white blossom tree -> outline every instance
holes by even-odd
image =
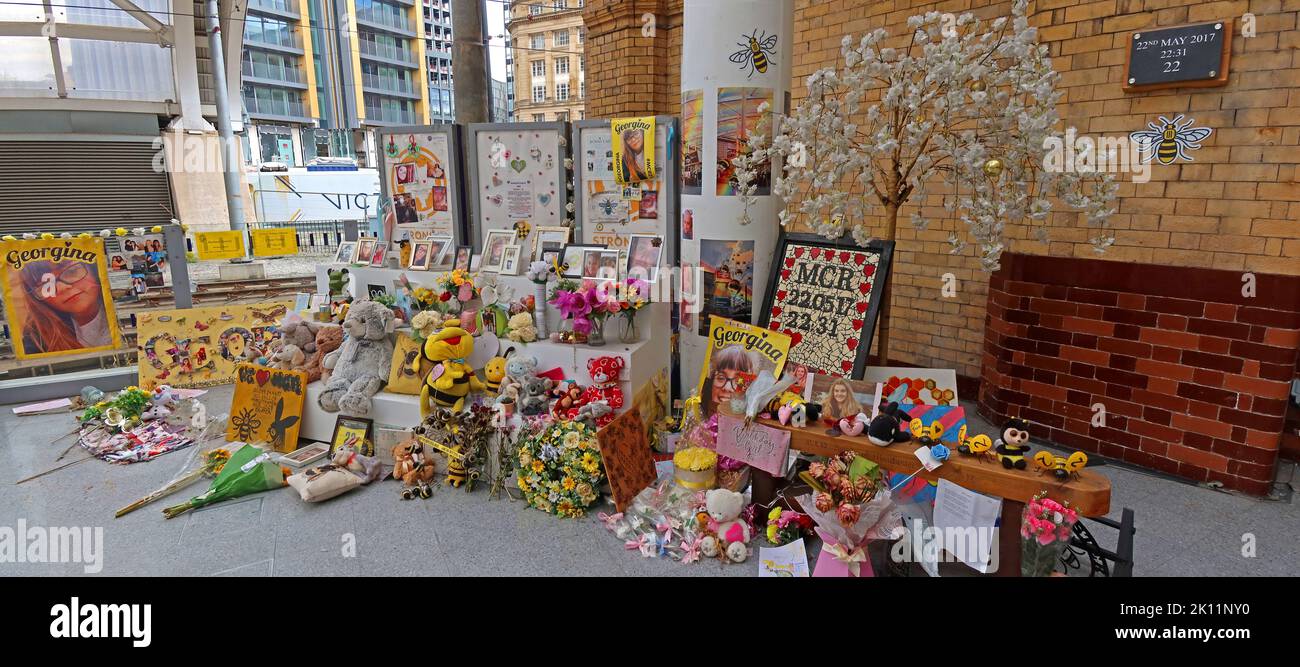
[[[1027,17],[1027,0],[1016,1],[1011,16],[984,22],[967,13],[957,16],[933,12],[907,20],[912,37],[905,48],[886,47],[887,31],[878,28],[855,42],[851,36],[843,37],[841,66],[822,69],[807,77],[808,95],[790,117],[781,118],[774,136],[751,135],[747,154],[737,160],[739,193],[752,203],[758,166],[769,159],[780,159],[783,167],[773,175],[772,192],[786,201],[779,220],[784,227],[796,221],[833,240],[848,233],[863,246],[873,238],[870,228],[880,226],[886,239],[894,240],[901,206],[925,201],[926,188],[942,183],[943,207],[964,224],[979,249],[984,270],[995,271],[1006,246],[1006,225],[1029,224],[1043,241],[1053,196],[1084,215],[1088,225],[1099,229],[1091,241],[1099,253],[1114,242],[1104,229],[1117,189],[1110,175],[1073,169],[1044,169],[1051,139],[1059,141],[1058,76]],[[882,359],[887,358],[889,294],[885,294],[879,340]],[[955,232],[948,237],[954,254],[964,249],[967,241]],[[918,206],[910,221],[920,230],[929,223]]]

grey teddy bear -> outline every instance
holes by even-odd
[[[547,411],[548,393],[554,384],[552,380],[534,375],[530,375],[522,379],[522,389],[523,397],[520,402],[521,413],[526,416],[540,415]]]
[[[320,407],[329,412],[341,412],[355,416],[369,415],[372,396],[382,388],[388,377],[394,346],[388,337],[395,327],[392,309],[374,301],[360,300],[351,305],[342,325],[347,338],[339,349],[326,355],[323,366],[334,370],[318,400]]]

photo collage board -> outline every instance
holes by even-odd
[[[619,252],[619,266],[627,266],[629,250],[639,247],[655,257],[658,266],[673,266],[677,257],[679,182],[673,145],[678,131],[678,121],[672,116],[656,116],[653,162],[657,167],[652,178],[636,184],[618,183],[614,162],[615,149],[610,120],[587,120],[574,123],[573,133],[575,181],[575,215],[581,244]],[[654,237],[663,241],[661,247],[651,247]]]
[[[377,138],[384,167],[381,171],[381,191],[392,209],[385,212],[384,235],[389,251],[396,252],[395,243],[404,240],[412,242],[434,238],[460,239],[463,216],[461,198],[460,170],[457,161],[459,144],[456,125],[432,125],[386,129]]]
[[[565,228],[567,220],[573,217],[568,211],[568,124],[564,122],[488,123],[469,125],[467,132],[467,153],[473,191],[471,241],[482,254],[479,269],[514,276],[523,273],[531,262],[541,258],[544,248],[556,252],[572,239],[571,230]]]

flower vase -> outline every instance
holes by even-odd
[[[1069,541],[1058,539],[1046,545],[1040,544],[1035,537],[1022,538],[1021,569],[1021,577],[1051,577]]]
[[[634,315],[626,315],[621,318],[619,333],[620,331],[619,339],[621,343],[630,344],[638,342],[638,333]]]
[[[545,314],[546,294],[546,283],[542,282],[535,282],[534,307],[534,323],[539,339],[544,339],[548,337]]]
[[[1071,541],[1074,525],[1078,520],[1077,511],[1069,507],[1069,502],[1060,503],[1048,498],[1044,492],[1034,497],[1026,506],[1022,513],[1020,530],[1021,540],[1021,575],[1025,577],[1047,577],[1053,575],[1064,551]]]
[[[606,343],[603,331],[605,323],[603,318],[597,319],[593,317],[590,330],[587,336],[587,345],[594,347],[603,347]]]

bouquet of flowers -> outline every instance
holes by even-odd
[[[805,531],[813,530],[814,523],[808,515],[776,506],[769,512],[766,528],[766,536],[768,541],[774,545],[780,546],[801,538]]]
[[[518,485],[527,504],[542,511],[564,517],[581,517],[598,496],[597,490],[603,478],[603,467],[595,431],[581,422],[565,420],[546,424],[542,423],[519,444],[516,456]]]
[[[558,284],[549,302],[559,310],[563,318],[571,320],[574,333],[586,335],[591,333],[594,327],[598,329],[606,317],[619,311],[618,300],[610,298],[605,288],[588,279],[577,285],[571,282]]]
[[[878,465],[850,451],[845,451],[823,462],[813,463],[801,477],[813,487],[814,493],[798,497],[797,502],[816,524],[816,532],[822,538],[824,557],[818,559],[814,576],[861,576],[863,563],[867,563],[866,572],[870,574],[870,565],[865,552],[866,542],[871,539],[892,539],[901,535],[903,528],[901,514],[892,502],[887,484]]]
[[[287,468],[279,466],[271,461],[272,454],[253,445],[245,444],[223,463],[208,491],[183,503],[166,508],[162,511],[167,519],[174,518],[186,512],[217,502],[284,486],[286,477],[293,473]]]
[[[118,510],[115,514],[115,518],[119,518],[142,507],[179,490],[203,477],[214,477],[220,474],[231,457],[229,448],[222,446],[203,452],[200,456],[200,465],[180,475],[167,485],[148,495]]]
[[[654,557],[667,558],[685,563],[699,562],[701,556],[700,545],[704,537],[696,517],[704,508],[704,492],[688,490],[674,483],[670,477],[664,477],[639,493],[624,512],[611,515],[600,513],[597,518],[619,539],[623,540],[626,550],[639,552],[642,557],[650,558]]]
[[[1079,518],[1076,510],[1070,508],[1068,502],[1061,503],[1047,497],[1046,490],[1038,494],[1027,503],[1022,515],[1021,532],[1022,543],[1021,574],[1026,577],[1046,577],[1052,574],[1064,549],[1070,542],[1074,526]]]
[[[83,412],[79,419],[80,424],[95,422],[116,432],[126,430],[140,421],[140,417],[150,403],[151,394],[135,386],[128,386],[111,399],[98,401]]]

